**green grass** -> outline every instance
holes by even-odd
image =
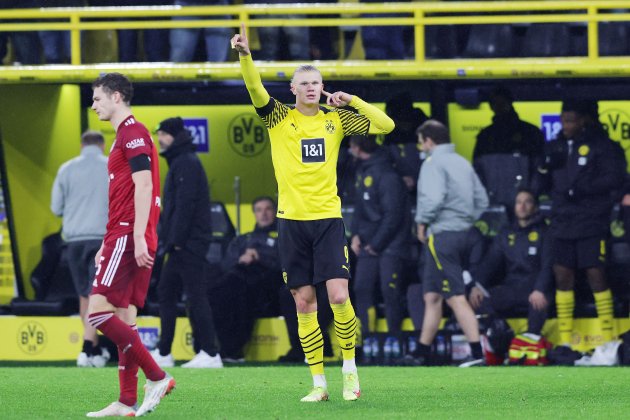
[[[303,366],[278,367],[274,366],[252,367],[248,366],[211,370],[168,369],[177,381],[177,387],[148,418],[167,419],[348,419],[413,418],[435,419],[550,418],[627,418],[630,398],[630,371],[624,368],[571,368],[555,367],[533,368],[500,367],[490,368],[425,368],[371,367],[359,368],[363,394],[358,402],[344,402],[341,396],[341,376],[339,366],[327,366],[328,385],[332,400],[325,403],[300,403],[299,399],[309,391],[311,383],[307,368]],[[0,419],[83,418],[86,412],[100,409],[117,398],[117,368],[81,369],[69,367],[0,367]]]

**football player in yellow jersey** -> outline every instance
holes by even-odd
[[[347,135],[385,134],[393,130],[394,122],[383,112],[353,95],[343,92],[329,93],[323,90],[322,76],[316,67],[309,65],[300,66],[295,71],[289,88],[296,98],[295,106],[286,106],[269,96],[254,65],[249,48],[245,25],[241,24],[241,33],[232,37],[231,44],[238,51],[244,80],[254,106],[268,128],[271,142],[272,158],[279,191],[278,216],[279,249],[284,279],[295,300],[298,319],[298,332],[313,378],[313,389],[301,401],[314,402],[328,400],[328,394],[323,365],[323,338],[317,319],[317,303],[315,285],[325,283],[334,316],[335,331],[340,344],[343,358],[343,399],[356,400],[360,395],[359,381],[355,361],[356,317],[349,299],[348,284],[350,273],[348,250],[341,213],[341,205],[336,186],[336,166],[341,139]],[[323,107],[319,104],[322,93],[326,96],[329,107]],[[356,109],[357,113],[342,108],[348,105]]]

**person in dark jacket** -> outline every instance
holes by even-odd
[[[385,135],[383,145],[386,149],[389,155],[395,170],[403,180],[411,197],[416,198],[416,185],[421,163],[421,151],[417,142],[416,128],[429,119],[422,110],[414,107],[412,96],[407,92],[403,92],[395,95],[386,102],[386,113],[395,121],[395,129],[390,133]]]
[[[157,134],[161,149],[161,156],[167,160],[169,167],[163,190],[163,209],[158,227],[158,254],[168,254],[168,259],[162,271],[158,287],[158,294],[160,306],[161,332],[157,349],[151,353],[160,366],[173,366],[171,348],[174,335],[179,291],[183,289],[194,338],[199,351],[190,362],[185,363],[182,367],[195,368],[219,368],[223,366],[219,353],[212,312],[207,296],[207,280],[206,271],[208,267],[205,257],[211,238],[211,213],[208,183],[204,169],[197,155],[190,133],[185,129],[183,120],[178,117],[163,120],[158,127]]]
[[[518,187],[537,189],[539,184],[537,169],[543,157],[545,142],[543,133],[539,128],[520,119],[513,106],[513,99],[512,94],[506,87],[498,86],[489,93],[489,105],[494,113],[492,124],[479,132],[473,154],[473,165],[487,191],[492,204],[501,204],[511,210]]]
[[[401,289],[403,259],[410,248],[411,224],[410,205],[404,184],[394,170],[384,151],[379,148],[373,136],[353,136],[350,140],[350,151],[361,163],[359,171],[352,230],[351,249],[358,256],[354,281],[354,290],[356,299],[357,315],[361,321],[362,335],[364,339],[363,349],[373,349],[375,338],[369,328],[368,310],[374,303],[374,289],[379,283],[384,302],[389,335],[384,345],[395,349],[400,347],[399,338],[404,311]]]
[[[531,190],[521,189],[516,196],[514,210],[516,220],[513,225],[504,229],[497,235],[481,263],[472,274],[476,284],[472,289],[469,298],[472,307],[482,313],[496,314],[503,317],[508,317],[518,310],[527,309],[528,317],[528,327],[527,332],[539,335],[547,318],[553,285],[551,242],[544,219],[538,214],[537,199]],[[499,282],[495,281],[502,271],[505,275]]]
[[[256,318],[278,316],[278,290],[284,286],[279,259],[277,238],[276,205],[271,197],[264,196],[254,199],[252,207],[256,221],[254,230],[233,239],[229,245],[223,263],[224,274],[212,288],[210,294],[211,304],[217,315],[216,322],[218,334],[222,347],[225,362],[237,362],[244,361],[243,348],[251,337]]]
[[[586,123],[592,107],[590,102],[575,100],[563,102],[561,116],[562,130],[557,139],[549,144],[541,172],[547,173],[553,204],[551,219],[551,232],[553,239],[554,271],[557,286],[556,299],[561,345],[570,345],[573,325],[575,270],[585,270],[588,281],[593,292],[600,322],[603,343],[613,339],[613,316],[612,295],[605,276],[604,267],[606,260],[606,241],[608,234],[611,210],[616,190],[622,187],[626,166],[623,154],[619,152],[619,146],[608,138],[605,131]]]

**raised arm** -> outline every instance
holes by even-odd
[[[232,48],[236,49],[239,53],[240,63],[244,81],[251,98],[254,106],[258,108],[263,107],[269,103],[270,96],[264,87],[259,74],[253,62],[246,33],[246,26],[242,23],[240,33],[234,35],[231,41]]]

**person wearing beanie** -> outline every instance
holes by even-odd
[[[196,347],[199,351],[192,360],[181,366],[185,368],[219,368],[224,366],[218,351],[218,345],[212,312],[207,296],[207,274],[208,265],[205,258],[212,232],[209,188],[205,171],[196,153],[196,149],[181,117],[167,118],[158,125],[157,132],[161,156],[166,159],[169,167],[164,186],[163,197],[163,208],[158,227],[158,255],[168,254],[168,259],[162,271],[158,286],[161,326],[161,332],[158,346],[151,354],[159,365],[165,367],[173,366],[174,362],[171,351],[175,328],[179,291],[183,289]]]
[[[541,172],[546,175],[553,204],[550,228],[552,239],[553,267],[556,281],[556,301],[559,330],[559,345],[570,346],[572,341],[573,315],[575,304],[574,290],[577,270],[584,270],[595,299],[598,317],[601,327],[601,344],[615,339],[613,320],[613,298],[605,275],[606,247],[614,192],[623,185],[626,163],[623,154],[618,151],[619,146],[608,138],[607,133],[592,122],[594,109],[592,101],[574,100],[563,101],[561,115],[562,129],[556,140],[549,143]]]

